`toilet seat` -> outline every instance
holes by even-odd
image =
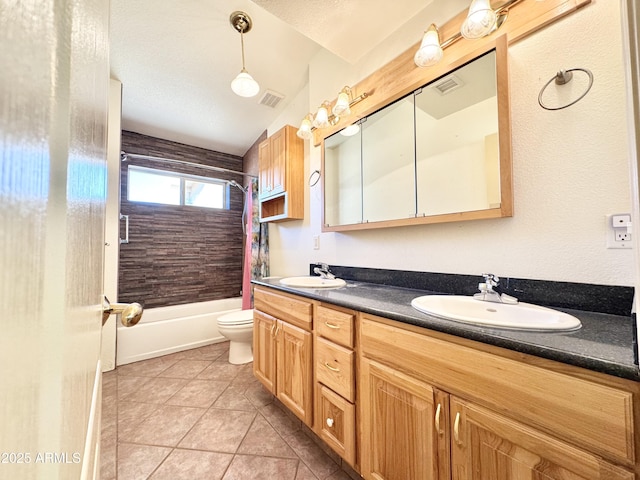
[[[230,313],[220,316],[217,321],[219,325],[226,326],[238,326],[249,325],[253,323],[253,309],[249,309]]]

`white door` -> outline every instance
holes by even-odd
[[[105,215],[104,293],[111,303],[118,302],[118,279],[120,232],[120,172],[121,160],[120,156],[121,144],[121,110],[122,84],[117,80],[110,78],[107,139],[107,189]],[[115,369],[116,363],[116,349],[117,315],[111,315],[102,328],[102,342],[101,355],[102,371],[106,372]]]
[[[100,416],[100,370],[101,312],[106,174],[106,134],[108,75],[108,0],[52,0],[2,1],[0,9],[0,184],[0,390],[0,479],[72,479],[96,477]]]

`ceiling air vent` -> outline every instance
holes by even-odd
[[[284,99],[284,95],[278,93],[270,90],[266,90],[264,94],[260,99],[259,104],[274,108]]]
[[[438,83],[433,86],[438,93],[445,95],[463,86],[464,84],[459,78],[454,75],[450,75]]]

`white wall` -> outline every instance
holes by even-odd
[[[619,285],[634,285],[633,251],[605,249],[605,214],[631,212],[631,204],[624,79],[619,3],[595,0],[590,5],[513,45],[509,49],[512,119],[514,186],[514,218],[384,229],[349,233],[320,233],[321,207],[320,184],[305,190],[306,220],[270,225],[271,275],[294,275],[306,272],[310,263],[320,260],[337,265],[473,274],[489,271],[502,276]],[[307,112],[315,109],[322,100],[333,98],[344,83],[354,83],[371,72],[373,58],[380,58],[379,67],[402,52],[401,40],[391,39],[357,65],[349,66],[326,51],[320,51],[309,67],[308,104],[296,99],[281,120],[296,125]],[[574,106],[555,112],[545,111],[538,105],[537,98],[540,89],[560,68],[588,67],[594,74],[594,86],[587,96]],[[320,168],[320,149],[306,145],[305,173]],[[313,250],[313,238],[320,234],[320,250]]]

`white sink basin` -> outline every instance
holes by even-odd
[[[280,282],[283,285],[293,287],[318,288],[334,288],[346,285],[345,281],[339,278],[333,279],[328,279],[317,276],[300,276],[296,277],[289,277],[281,279]]]
[[[481,301],[469,296],[439,295],[428,295],[415,298],[411,303],[412,307],[422,312],[441,318],[483,326],[516,330],[553,331],[564,331],[577,330],[582,326],[580,320],[569,314],[548,308],[526,303],[510,304]]]

